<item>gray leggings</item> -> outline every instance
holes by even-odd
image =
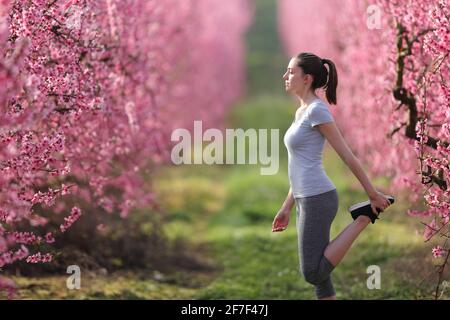
[[[336,215],[338,208],[338,194],[336,188],[330,191],[312,196],[295,199],[297,217],[296,222],[298,237],[299,260],[300,264],[300,271],[307,282],[315,286],[317,299],[334,295],[335,293],[330,274],[334,268],[332,264],[324,255],[325,249],[329,243],[331,224]]]

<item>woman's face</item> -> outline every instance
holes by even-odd
[[[304,74],[301,68],[297,66],[297,60],[294,58],[292,58],[289,63],[286,71],[282,78],[285,80],[285,88],[287,92],[296,93],[303,93],[307,90],[310,85],[312,79],[311,75]]]

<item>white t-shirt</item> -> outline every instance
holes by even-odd
[[[334,118],[326,105],[321,99],[317,98],[309,104],[298,119],[293,122],[286,132],[284,138],[284,142],[288,152],[288,174],[294,198],[306,197],[326,192],[336,188],[334,184],[325,173],[322,162],[322,157],[325,138],[319,130],[315,126],[322,123],[333,122]]]

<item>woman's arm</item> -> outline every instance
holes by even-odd
[[[375,189],[369,180],[359,160],[354,155],[348,146],[341,134],[334,121],[332,122],[323,123],[317,125],[319,130],[327,139],[331,145],[355,175],[361,183],[369,196],[373,213],[377,215],[378,213],[376,208],[379,208],[383,212],[391,204],[388,197]]]
[[[366,192],[370,198],[376,197],[377,192],[371,183],[364,170],[360,162],[351,151],[337,127],[335,122],[328,122],[316,126],[319,130],[326,138],[342,159],[347,165],[351,170],[360,182],[364,188]]]
[[[293,207],[295,202],[292,192],[292,188],[290,188],[287,196],[285,200],[282,205],[282,206],[280,210],[290,213]]]
[[[295,201],[292,194],[292,188],[290,188],[287,196],[282,206],[278,212],[277,213],[272,224],[272,232],[278,232],[282,231],[286,229],[289,223],[290,216],[291,210],[293,206]]]

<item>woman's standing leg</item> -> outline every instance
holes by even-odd
[[[331,224],[337,214],[338,208],[338,197],[337,190],[334,189],[327,192],[309,197],[299,198],[295,199],[297,208],[297,224],[300,270],[306,281],[314,285],[316,289],[316,295],[319,299],[334,296],[335,292],[330,275],[334,266],[324,254],[326,248],[330,241],[330,232]]]

